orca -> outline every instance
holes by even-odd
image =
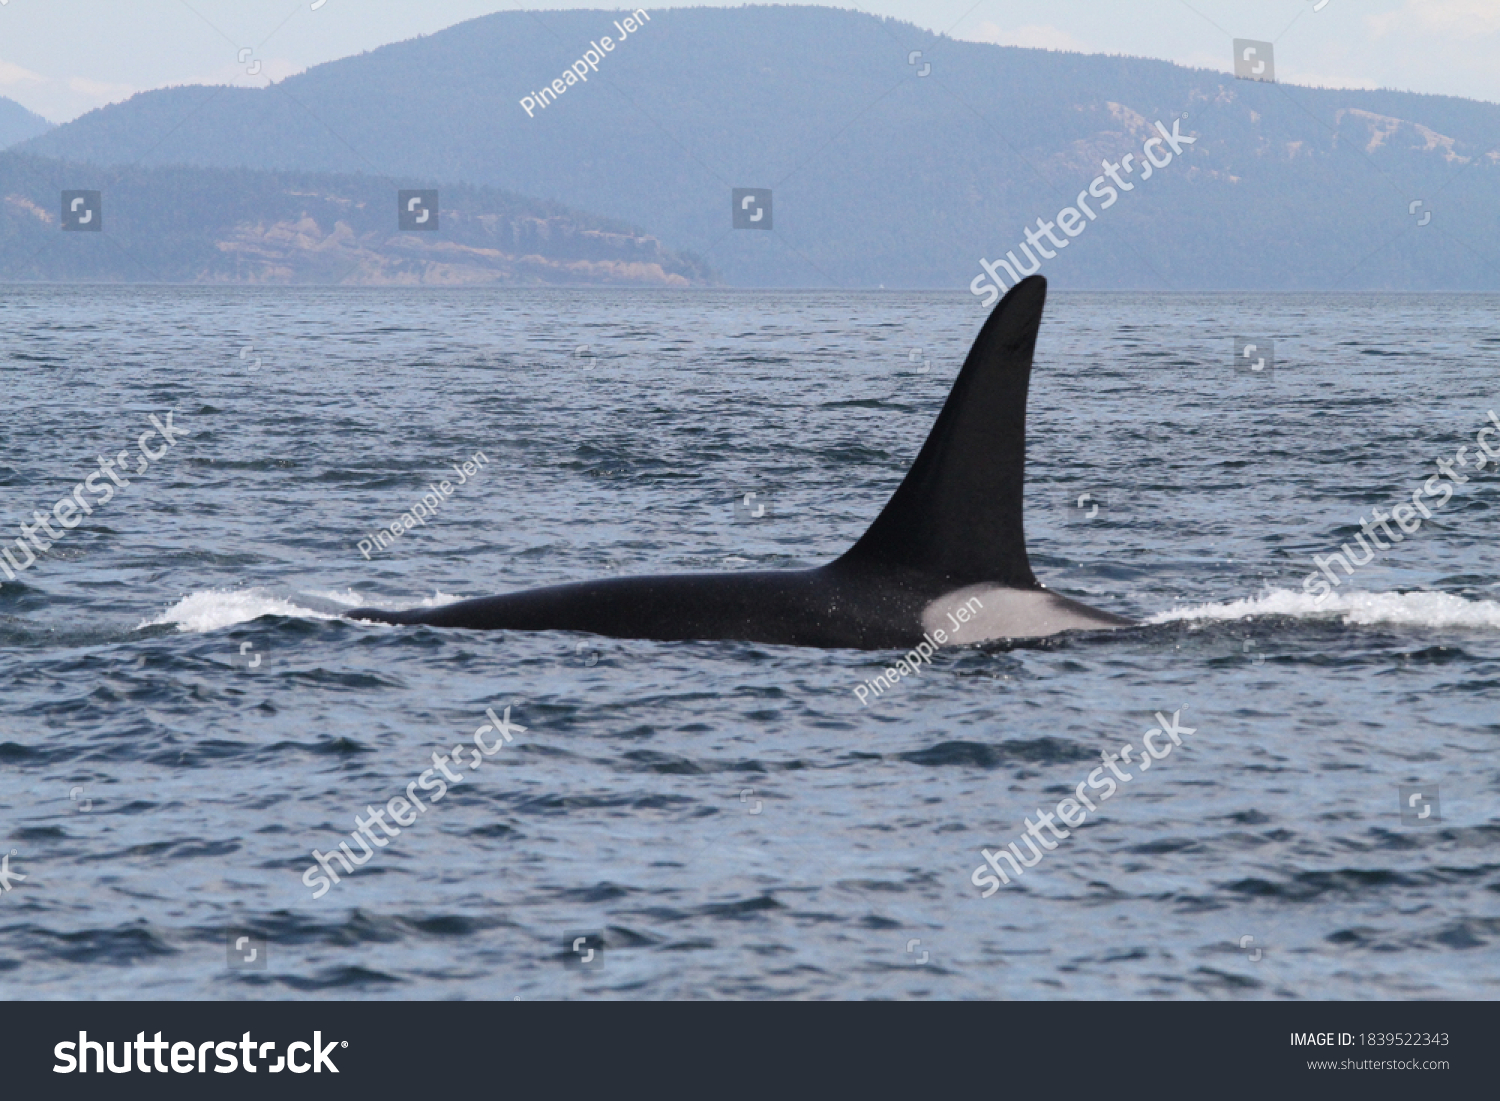
[[[405,611],[362,608],[345,613],[349,618],[390,624],[515,631],[565,630],[611,637],[672,641],[736,640],[810,647],[908,650],[925,641],[971,644],[988,640],[1047,637],[1063,631],[1111,629],[1135,625],[1129,619],[1079,603],[1047,589],[1035,578],[1028,560],[1023,527],[1026,404],[1033,356],[1046,296],[1046,279],[1034,274],[1011,288],[986,320],[923,447],[899,488],[863,536],[842,557],[814,569],[646,576],[577,582]]]

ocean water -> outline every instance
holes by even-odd
[[[847,548],[879,511],[923,441],[983,315],[968,294],[27,287],[0,295],[0,361],[10,409],[0,428],[0,539],[123,450],[127,482],[0,591],[0,848],[0,995],[9,998],[1493,998],[1500,994],[1500,691],[1500,586],[1495,463],[1477,469],[1475,437],[1499,402],[1500,300],[1496,296],[1052,294],[1032,378],[1027,523],[1034,570],[1051,587],[1143,623],[1120,632],[938,652],[930,665],[864,705],[852,690],[895,661],[895,654],[375,626],[337,618],[356,603],[402,607],[604,574],[815,566]],[[974,870],[1158,720],[1193,730],[1009,883],[983,898]],[[480,763],[317,899],[303,873],[379,808],[507,707],[514,739]],[[1379,553],[1321,603],[1303,589],[1313,558],[1352,541],[1363,516],[1399,503],[1461,453],[1466,479],[1417,531]],[[478,452],[485,458],[428,521],[366,558],[358,546]],[[170,411],[185,435],[141,467],[137,439]],[[1271,341],[1274,371],[1237,372],[1235,350]],[[731,502],[750,491],[771,505],[763,518],[737,522]]]

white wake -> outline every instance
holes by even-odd
[[[343,609],[365,606],[386,607],[385,603],[348,590],[341,592],[324,591],[290,595],[279,595],[259,587],[239,590],[214,589],[190,593],[156,617],[139,624],[137,629],[150,626],[175,625],[180,631],[199,633],[224,629],[269,615],[324,620],[338,619]],[[429,607],[450,603],[459,598],[440,592],[414,606]]]
[[[1337,618],[1347,625],[1387,624],[1437,628],[1475,628],[1500,630],[1500,601],[1472,600],[1441,592],[1357,592],[1329,594],[1320,604],[1314,596],[1300,591],[1274,589],[1254,598],[1222,603],[1207,603],[1179,608],[1152,616],[1145,622],[1155,624],[1188,620],[1235,620],[1260,616],[1288,616],[1300,618]]]

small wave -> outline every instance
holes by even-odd
[[[175,625],[183,632],[204,632],[222,629],[269,615],[323,619],[332,619],[338,616],[300,606],[288,599],[271,595],[263,590],[248,589],[244,590],[208,590],[189,594],[156,618],[142,623],[140,627],[164,625]]]
[[[1287,616],[1301,618],[1340,618],[1345,625],[1390,624],[1438,628],[1481,628],[1500,629],[1500,602],[1480,600],[1472,601],[1450,594],[1438,592],[1353,592],[1328,596],[1320,604],[1314,596],[1298,591],[1274,589],[1258,597],[1223,603],[1208,603],[1176,609],[1150,617],[1146,623],[1157,624],[1189,620],[1235,620],[1263,616]]]
[[[323,620],[340,619],[342,609],[364,606],[387,607],[387,602],[363,597],[349,589],[343,592],[321,591],[289,597],[277,595],[259,587],[241,590],[225,590],[213,589],[189,594],[155,618],[141,623],[137,629],[153,626],[176,625],[180,631],[200,633],[219,630],[267,616],[276,616]],[[413,606],[431,607],[453,602],[460,598],[439,592]]]

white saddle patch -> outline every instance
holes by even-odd
[[[976,643],[992,639],[1044,637],[1068,630],[1114,628],[1121,625],[1117,618],[1094,611],[1049,591],[1027,590],[980,584],[947,593],[927,605],[922,614],[922,628],[935,638],[939,629],[947,635],[947,644]]]

